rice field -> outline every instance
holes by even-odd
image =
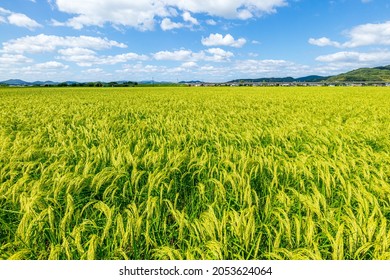
[[[0,88],[0,259],[65,260],[97,259],[108,260],[126,259],[159,260],[167,259],[230,260],[297,260],[390,259],[390,88],[239,88],[72,88]]]

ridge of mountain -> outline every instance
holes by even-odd
[[[271,77],[243,79],[236,79],[226,82],[229,83],[255,83],[253,82],[260,83],[262,82],[267,83],[277,83],[308,82],[380,82],[390,82],[390,65],[385,66],[381,66],[370,68],[360,68],[347,72],[332,76],[325,76],[311,75],[297,78],[289,77]],[[89,84],[87,83],[81,83],[74,81],[67,81],[62,83],[50,81],[43,81],[27,82],[20,79],[8,79],[10,80],[0,81],[0,84],[11,86],[54,86],[62,84],[72,85],[77,84]],[[145,81],[140,81],[139,84],[171,84],[171,83],[163,81],[162,82],[150,80]],[[198,80],[194,80],[192,81],[182,81],[178,84],[191,83],[204,83]],[[125,81],[118,81],[119,84],[125,83]],[[107,82],[102,84],[108,84]]]

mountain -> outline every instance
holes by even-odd
[[[330,77],[326,80],[329,82],[349,82],[353,81],[358,82],[356,81],[369,82],[390,82],[390,65],[386,66],[382,66],[371,68],[362,68],[351,71],[341,74]]]
[[[64,83],[68,85],[71,85],[78,84],[78,82],[74,81],[65,81]]]
[[[0,84],[3,84],[13,86],[38,86],[51,85],[51,86],[59,84],[57,82],[49,81],[43,81],[27,82],[23,80],[17,79],[8,79],[10,80],[2,81],[1,80]]]
[[[310,76],[303,77],[297,78],[288,77],[278,78],[267,78],[247,79],[238,79],[230,81],[229,83],[243,83],[247,82],[252,83],[259,83],[263,82],[268,83],[282,83],[303,82],[321,82],[326,80],[330,77],[327,77],[312,75]]]
[[[295,79],[295,81],[300,82],[322,82],[328,79],[330,77],[328,76],[321,76],[315,75],[311,75],[309,76],[303,77]]]
[[[205,82],[198,80],[193,80],[189,81],[180,81],[179,84],[202,84]]]
[[[275,82],[294,82],[295,80],[294,78],[290,77],[285,77],[281,78],[265,78],[247,79],[237,79],[229,81],[228,83],[259,83],[264,82],[268,83]]]
[[[5,81],[0,82],[2,84],[18,86],[28,85],[32,84],[25,81],[18,79],[10,79]]]
[[[37,86],[49,85],[53,86],[54,85],[58,85],[58,83],[57,82],[49,81],[36,81],[30,84]]]
[[[375,68],[373,69],[386,70],[390,70],[390,65],[386,66],[373,67]]]
[[[298,78],[288,77],[274,78],[237,79],[227,82],[228,83],[291,83],[295,82],[300,83],[310,83],[323,82],[327,83],[342,82],[390,82],[390,65],[385,66],[380,66],[372,68],[362,68],[333,76],[322,76],[312,75]],[[0,81],[0,84],[14,86],[64,86],[64,85],[90,86],[91,83],[81,83],[74,81],[68,81],[61,83],[50,81],[42,81],[28,82],[18,79],[12,79],[4,81]],[[137,82],[120,81],[112,82],[119,85],[118,86],[131,84],[138,85],[171,85],[175,84],[171,82],[148,80]],[[182,81],[178,84],[201,84],[204,82],[197,80],[190,81]],[[111,84],[109,83],[103,83],[103,86]]]
[[[372,68],[362,68],[351,71],[337,75],[333,76],[322,76],[312,75],[304,77],[296,78],[289,77],[279,78],[268,78],[246,79],[237,79],[228,82],[231,83],[252,83],[254,82],[259,83],[263,82],[270,83],[288,83],[297,82],[301,83],[310,82],[390,82],[390,65],[386,66],[380,66]]]

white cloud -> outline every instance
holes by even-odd
[[[91,68],[93,69],[88,69],[82,72],[85,72],[83,73],[94,74],[99,74],[104,73],[104,70],[100,68]]]
[[[374,24],[366,24],[357,26],[347,33],[350,40],[342,45],[349,48],[362,46],[373,45],[390,45],[390,21],[384,23]]]
[[[123,69],[115,71],[118,73],[135,74],[142,74],[138,77],[140,77],[144,79],[145,77],[145,73],[162,73],[166,72],[167,67],[163,66],[149,65],[145,65],[141,63],[137,63],[135,64],[123,65]]]
[[[261,0],[263,1],[255,0],[227,0],[221,1],[199,0],[188,0],[184,1],[176,0],[164,1],[168,4],[176,6],[180,9],[189,11],[193,13],[206,13],[210,15],[222,17],[227,18],[243,18],[243,14],[260,15],[266,13],[275,13],[277,8],[287,5],[286,1],[282,0]]]
[[[76,37],[70,36],[65,37],[50,35],[41,34],[36,36],[29,36],[23,37],[16,39],[3,43],[3,48],[0,52],[13,53],[35,53],[50,52],[54,51],[58,48],[70,47],[71,48],[89,48],[97,50],[106,49],[113,47],[123,48],[127,47],[126,45],[115,41],[109,40],[106,38],[83,36]]]
[[[95,51],[83,48],[69,48],[67,49],[62,49],[57,52],[61,55],[57,58],[70,62],[73,62],[80,66],[85,67],[89,67],[93,65],[104,65],[102,64],[110,65],[127,62],[131,60],[146,60],[149,58],[144,55],[140,55],[133,53],[126,53],[117,55],[109,56],[98,56]]]
[[[380,50],[382,51],[364,52],[354,52],[347,51],[339,52],[331,54],[319,56],[315,60],[323,63],[315,69],[312,69],[318,73],[323,73],[327,75],[330,73],[336,74],[347,71],[363,67],[374,67],[380,65],[385,65],[390,64],[390,50]]]
[[[196,62],[192,62],[192,61],[190,62],[186,62],[181,65],[181,67],[186,68],[193,68],[198,66]]]
[[[9,64],[9,65],[23,63],[28,63],[32,62],[32,60],[22,55],[18,54],[4,54],[0,56],[0,64],[4,65]]]
[[[194,54],[192,51],[188,50],[180,50],[176,51],[172,51],[174,52],[166,51],[161,51],[154,54],[153,57],[157,60],[165,60],[182,61],[194,59]]]
[[[79,66],[88,67],[92,65],[97,63],[99,60],[95,51],[88,49],[76,47],[77,48],[73,48],[61,49],[57,52],[62,56],[57,57],[57,59],[61,59],[69,62],[73,62],[79,65]]]
[[[211,65],[205,65],[207,66],[202,66],[200,69],[203,71],[212,71],[216,69],[217,68]]]
[[[194,25],[199,25],[199,24],[198,20],[191,16],[192,15],[188,12],[184,12],[183,15],[183,20],[187,22],[189,22]]]
[[[159,60],[184,61],[194,61],[192,62],[201,61],[209,61],[220,62],[227,61],[235,55],[231,52],[218,48],[211,48],[204,51],[196,52],[189,50],[179,50],[171,52],[172,51],[161,51],[153,54],[154,59]]]
[[[184,1],[180,0],[139,0],[135,1],[121,0],[101,0],[97,3],[93,0],[86,0],[82,1],[76,0],[55,0],[59,10],[76,16],[67,21],[65,24],[79,30],[85,26],[102,26],[106,23],[110,23],[114,25],[119,25],[133,27],[142,30],[153,30],[156,18],[168,18],[176,16],[177,10],[183,11],[183,20],[197,25],[197,20],[190,15],[196,13],[204,13],[213,16],[234,19],[246,19],[276,12],[276,9],[287,5],[287,0],[227,0],[221,1],[199,0],[188,0]]]
[[[58,73],[58,71],[63,71],[69,68],[69,66],[68,66],[56,61],[47,61],[49,62],[39,63],[34,65],[23,67],[21,70],[23,74],[32,75],[36,74],[43,75],[52,75]]]
[[[185,27],[189,28],[193,26],[194,25],[199,25],[199,23],[197,19],[191,16],[192,15],[188,12],[184,12],[182,16],[184,22],[190,23],[189,24],[185,24],[178,22],[174,22],[169,18],[164,18],[161,22],[160,26],[162,30],[166,31],[168,30],[177,29]],[[176,10],[171,13],[172,14],[176,15],[177,14]]]
[[[381,63],[390,62],[390,51],[384,50],[385,51],[373,52],[338,52],[333,54],[325,55],[320,56],[316,58],[317,61],[329,63],[339,62],[346,63]]]
[[[259,78],[259,75],[266,77],[272,77],[295,76],[300,76],[305,73],[307,73],[311,70],[308,66],[304,65],[297,64],[293,62],[284,60],[275,60],[271,59],[263,60],[258,60],[250,59],[248,60],[236,61],[233,70],[237,73],[241,73],[255,77]]]
[[[183,26],[183,24],[179,23],[172,22],[169,18],[164,18],[161,23],[161,29],[165,31],[175,29],[184,27]]]
[[[9,23],[20,27],[24,27],[30,29],[30,30],[34,30],[35,28],[42,27],[42,25],[41,25],[27,16],[23,14],[18,13],[14,13],[9,16],[8,15],[8,19]]]
[[[4,15],[8,15],[13,13],[12,12],[8,10],[1,7],[0,8],[0,14]]]
[[[217,33],[215,34],[211,34],[206,38],[202,38],[202,44],[206,46],[229,46],[239,48],[243,46],[246,42],[247,41],[243,38],[242,38],[235,40],[233,36],[229,34],[228,34],[224,36],[221,34]]]
[[[254,16],[250,10],[246,9],[242,9],[238,11],[237,17],[242,20],[246,20],[252,18]]]
[[[37,68],[35,69],[46,70],[65,69],[67,69],[70,67],[68,66],[56,61],[48,61],[50,62],[41,63],[37,64],[33,67]]]
[[[329,38],[323,37],[318,39],[310,38],[308,41],[310,44],[322,47],[327,46],[341,47],[341,44],[337,42],[333,41],[332,42]]]
[[[121,54],[112,56],[103,56],[99,58],[100,62],[100,63],[97,64],[112,64],[123,63],[132,60],[148,60],[148,56],[144,55],[140,55],[135,53],[123,53],[125,54]]]
[[[76,48],[72,48],[62,49],[59,50],[58,53],[65,56],[93,56],[97,53],[94,51],[89,49],[77,47]]]
[[[374,24],[370,23],[356,26],[350,30],[345,32],[346,35],[349,39],[346,43],[341,43],[333,41],[328,38],[324,37],[318,39],[310,38],[309,43],[314,45],[321,46],[330,46],[346,48],[354,48],[363,46],[384,45],[390,45],[390,21],[386,21],[388,22]]]
[[[205,60],[209,61],[213,61],[217,62],[222,61],[227,61],[232,57],[235,55],[232,52],[226,51],[222,49],[218,48],[211,48],[205,51],[213,56],[211,57],[206,57]]]
[[[245,60],[237,60],[217,65],[211,62],[215,61],[208,62],[203,55],[203,61],[187,61],[175,66],[145,65],[142,63],[124,65],[122,70],[117,71],[119,77],[132,77],[129,79],[135,79],[135,77],[140,77],[140,79],[145,79],[145,77],[153,77],[158,80],[170,80],[174,79],[187,80],[201,80],[213,82],[219,81],[224,82],[241,77],[257,78],[264,77],[280,77],[291,76],[296,77],[311,74],[314,68],[285,60],[257,60],[253,59]],[[203,51],[205,55],[218,54],[223,56],[226,53],[220,49],[211,49]],[[193,52],[189,51],[186,55],[189,57]]]
[[[42,25],[27,16],[27,15],[19,13],[15,13],[9,10],[0,7],[0,22],[6,23],[20,27],[28,28],[29,30],[33,30],[37,28],[42,27]]]
[[[76,0],[56,0],[57,7],[60,11],[76,15],[65,24],[79,30],[85,26],[97,25],[95,26],[102,26],[106,23],[110,23],[114,25],[130,26],[142,30],[152,30],[155,22],[155,17],[166,17],[170,15],[170,10],[166,7],[162,1],[144,0],[131,1],[123,0],[100,0],[98,4],[93,0],[86,0],[82,1]]]
[[[212,19],[208,19],[207,21],[206,19],[206,24],[213,26],[214,26],[218,23],[216,21]]]

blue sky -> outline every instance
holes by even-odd
[[[165,0],[0,0],[0,80],[19,78],[29,81],[42,80],[65,81],[69,80],[86,81],[146,80],[173,81],[189,80],[220,81],[243,78],[275,77],[317,75],[331,75],[362,67],[372,67],[390,64],[390,1],[384,0]]]

